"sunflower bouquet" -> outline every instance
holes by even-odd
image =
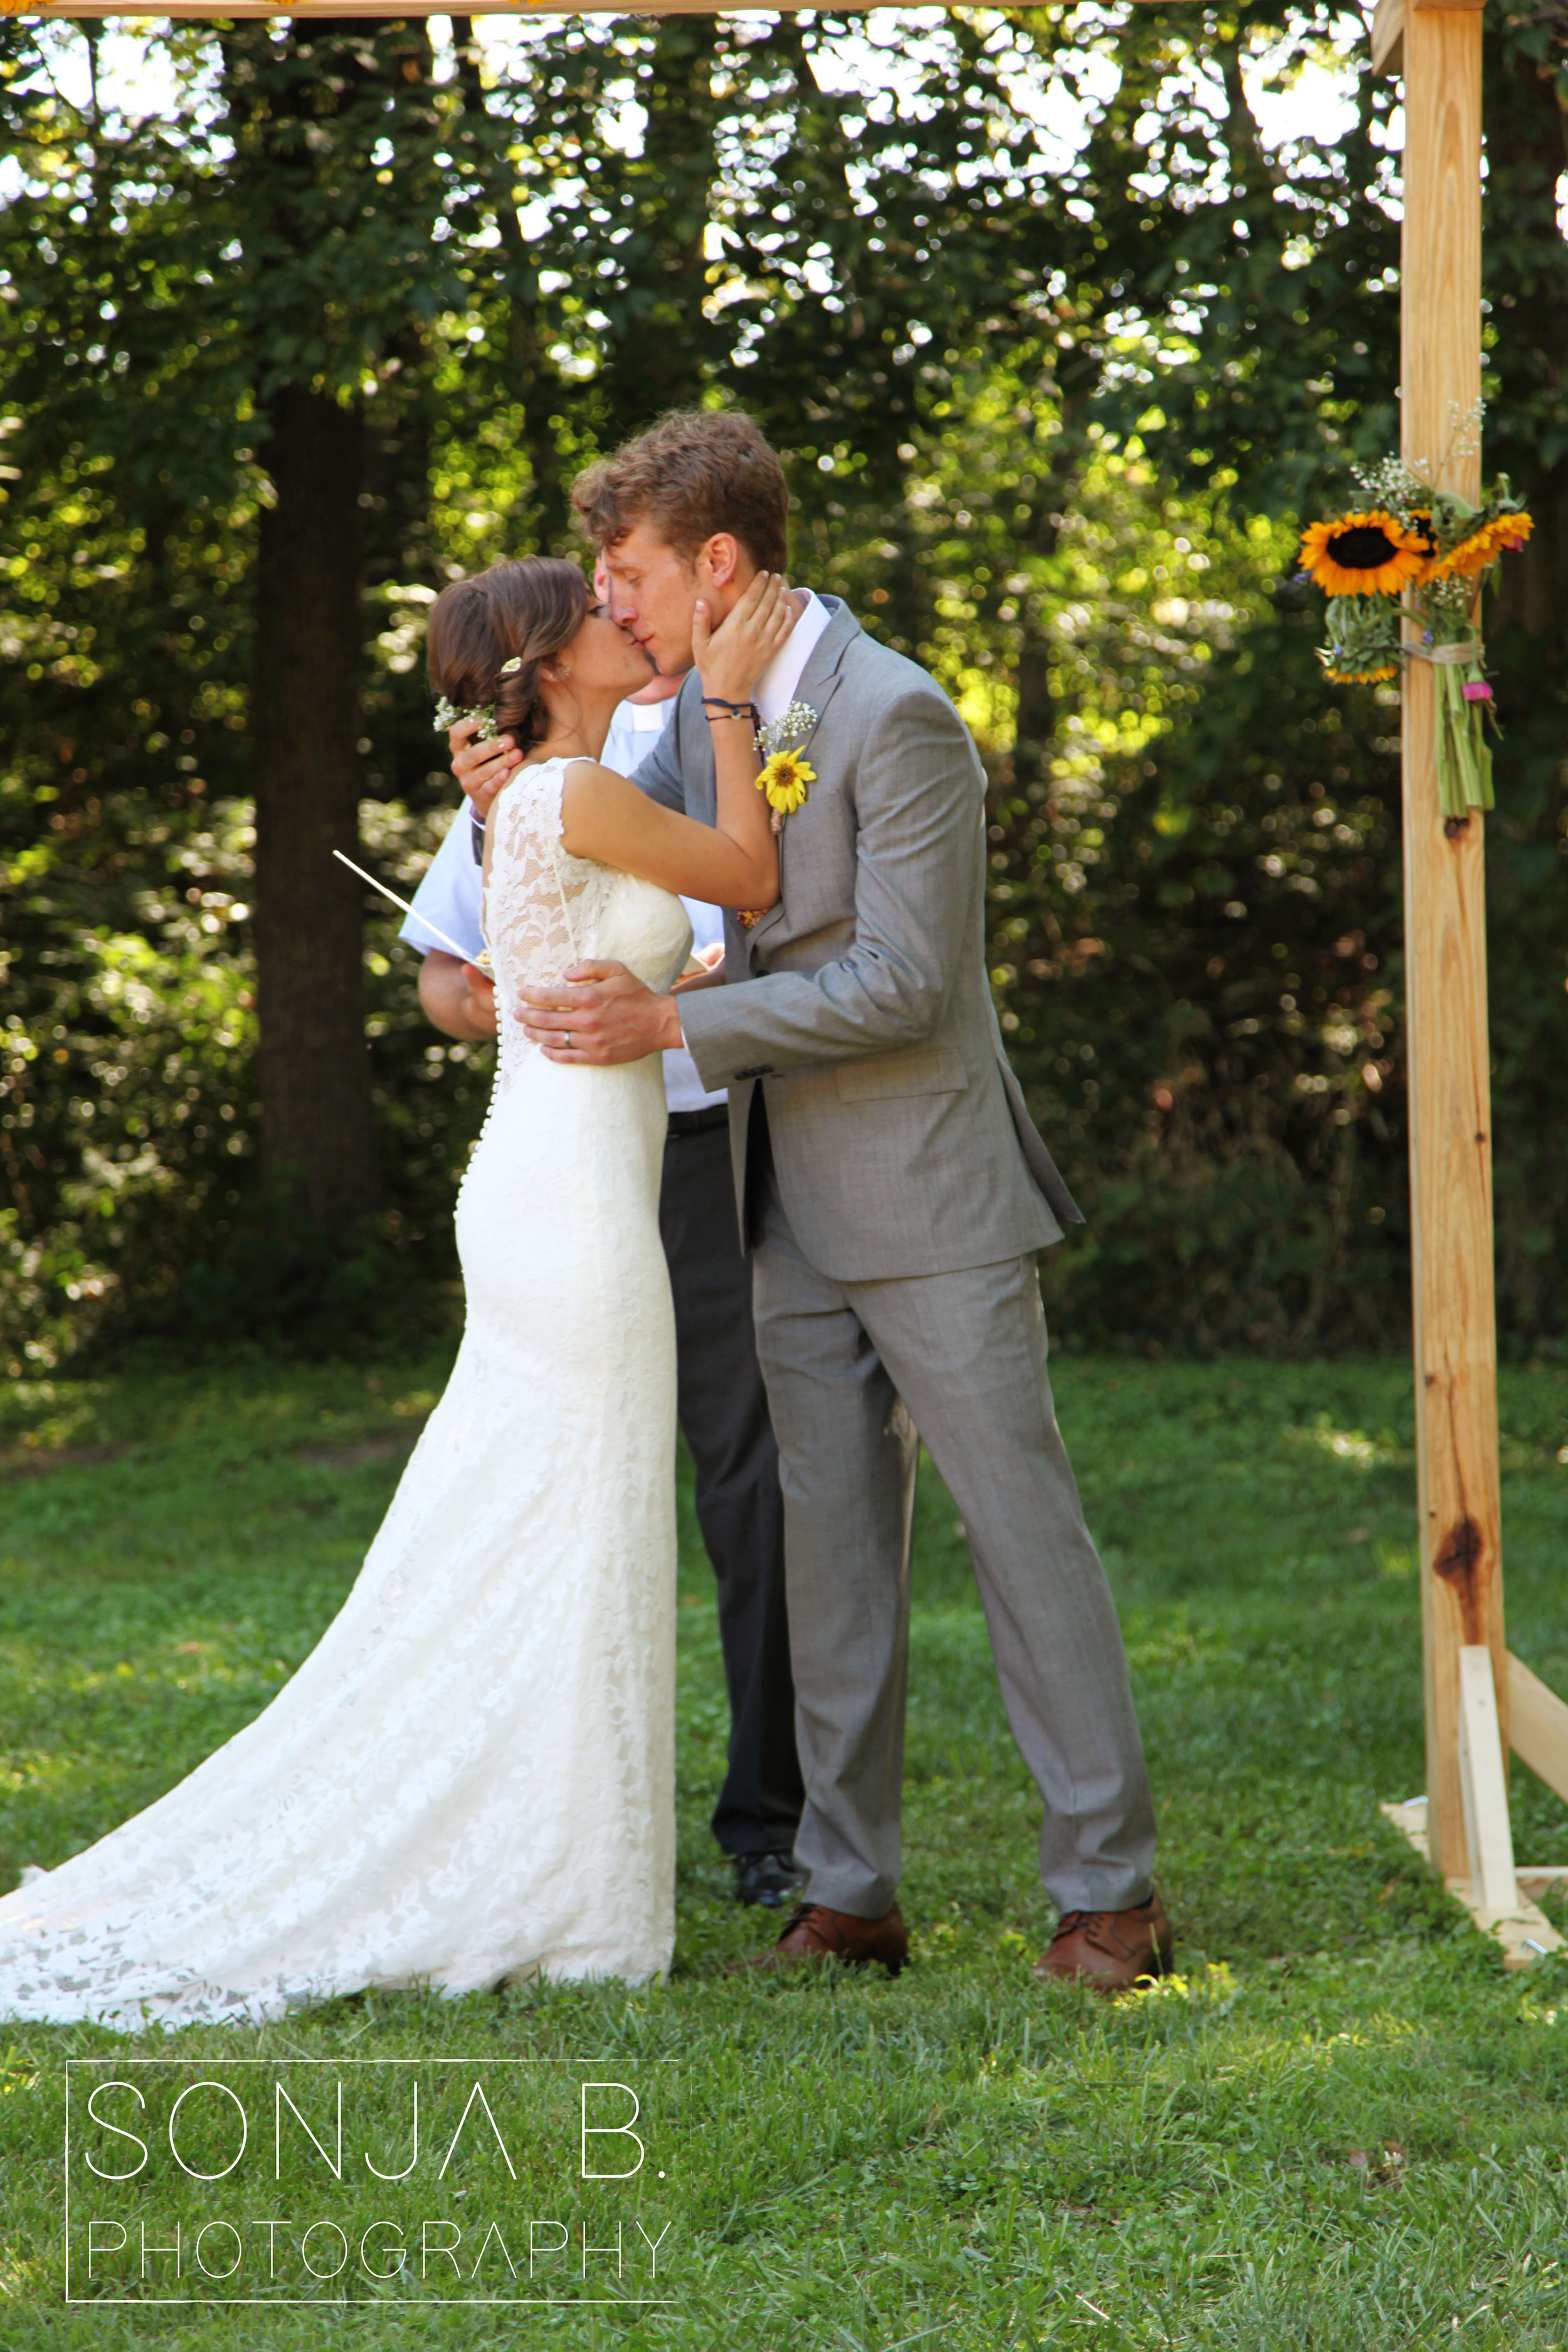
[[[1436,755],[1440,806],[1447,816],[1463,817],[1470,806],[1492,807],[1491,755],[1483,731],[1492,701],[1479,631],[1481,594],[1501,553],[1521,549],[1532,530],[1531,519],[1501,476],[1476,506],[1451,491],[1438,491],[1415,469],[1392,458],[1370,473],[1356,473],[1365,503],[1355,509],[1309,526],[1300,543],[1302,570],[1327,593],[1327,642],[1319,651],[1327,677],[1335,683],[1376,683],[1396,677],[1402,664],[1423,660],[1434,669],[1437,711]],[[1416,623],[1416,636],[1404,640],[1402,621]]]

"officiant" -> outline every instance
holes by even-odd
[[[776,1449],[753,1336],[751,1270],[738,1244],[733,1210],[726,1094],[705,1089],[689,1053],[669,1051],[662,1056],[668,1118],[660,1197],[660,1228],[670,1277],[677,1334],[679,1420],[696,1465],[695,1512],[717,1580],[720,1630],[731,1718],[726,1773],[711,1821],[713,1835],[731,1860],[738,1901],[777,1908],[793,1895],[798,1878],[792,1850],[804,1796],[795,1744],[784,1579],[783,1512]],[[414,909],[476,955],[480,952],[483,816],[465,800],[413,901]],[[422,1006],[436,1028],[459,1041],[494,1040],[497,1029],[493,986],[475,966],[437,947],[411,919],[400,935],[424,957],[419,985]],[[618,708],[602,754],[604,765],[629,776],[660,737],[682,678],[655,675],[647,687]],[[696,953],[723,946],[721,910],[688,898]]]

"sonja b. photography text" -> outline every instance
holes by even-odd
[[[581,2071],[550,2061],[365,2059],[331,2062],[117,2057],[66,2060],[64,2279],[68,2303],[157,2305],[312,2302],[330,2281],[339,2300],[502,2304],[544,2308],[573,2303],[667,2305],[679,2300],[679,2231],[674,2146],[679,2128],[675,2070],[655,2067],[641,2086],[582,2079]]]

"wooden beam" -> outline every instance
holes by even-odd
[[[70,5],[33,6],[24,0],[23,16],[28,19],[139,17],[154,20],[363,18],[392,20],[437,15],[496,15],[515,17],[568,18],[584,14],[628,16],[737,16],[763,13],[757,0],[747,5],[712,5],[712,0],[659,0],[658,5],[628,5],[628,0],[582,0],[576,7],[531,4],[532,0],[472,0],[472,5],[454,6],[453,0],[410,0],[407,5],[390,5],[388,0],[290,0],[292,5],[271,6],[260,0],[234,0],[234,5],[221,5],[218,0],[167,0],[160,6],[140,0],[70,0]],[[822,0],[767,0],[767,13],[795,13],[822,5]],[[835,0],[834,14],[866,13],[879,0]]]
[[[1568,1706],[1512,1653],[1507,1654],[1507,1683],[1510,1743],[1515,1755],[1564,1801],[1568,1801]]]
[[[1508,1700],[1501,1583],[1482,815],[1444,820],[1436,796],[1433,671],[1411,664],[1404,685],[1403,781],[1414,1315],[1429,1842],[1434,1864],[1447,1878],[1468,1870],[1459,1765],[1459,1652],[1468,1644],[1489,1648],[1505,1744]],[[1475,499],[1480,476],[1473,424],[1480,379],[1480,15],[1471,9],[1409,9],[1404,25],[1405,142],[1402,260],[1402,451],[1409,463],[1441,469],[1441,485]]]
[[[235,0],[232,5],[221,5],[221,0],[168,0],[159,7],[145,0],[48,0],[37,6],[25,0],[20,13],[27,18],[100,19],[120,16],[161,19],[361,17],[391,19],[457,13],[554,18],[585,14],[731,16],[798,12],[822,6],[822,0],[745,0],[743,5],[713,5],[713,0],[657,0],[657,5],[637,5],[637,0],[583,0],[574,7],[546,5],[546,0],[474,0],[473,5],[454,9],[451,0],[411,0],[400,6],[393,0],[289,0],[289,5],[267,5],[264,0]],[[1387,47],[1380,46],[1385,9],[1401,17],[1405,0],[1378,0],[1373,38],[1374,72],[1398,70],[1397,57],[1390,63]],[[1486,0],[1413,0],[1415,7],[1479,9]],[[844,0],[834,14],[866,13],[897,0]],[[1163,0],[1134,0],[1134,5],[1163,5]],[[1400,28],[1396,23],[1392,40],[1396,47]]]
[[[1403,41],[1406,0],[1376,0],[1371,34],[1372,61],[1374,76],[1400,74],[1403,65]],[[1480,10],[1486,0],[1410,0],[1415,9],[1426,11],[1436,9]]]
[[[29,21],[46,18],[101,19],[121,16],[161,20],[347,17],[388,19],[458,14],[558,19],[590,14],[645,16],[680,15],[728,16],[821,10],[824,0],[740,0],[740,5],[713,5],[713,0],[654,0],[651,5],[634,0],[581,0],[575,7],[548,5],[548,0],[475,0],[471,6],[455,7],[452,0],[409,0],[402,6],[394,0],[287,0],[287,5],[267,5],[264,0],[237,0],[226,6],[219,0],[168,0],[161,6],[145,0],[63,0],[63,5],[23,0],[19,13]],[[894,0],[835,0],[834,15],[868,13],[879,6],[900,5]],[[1441,5],[1480,5],[1484,0],[1441,0]],[[1164,5],[1164,0],[1134,0],[1134,5]],[[943,5],[958,6],[962,0],[943,0]]]
[[[1461,1789],[1471,1888],[1478,1899],[1487,1909],[1510,1913],[1518,1904],[1506,1782],[1490,1651],[1484,1645],[1466,1646],[1459,1653],[1459,1740]]]
[[[1451,1874],[1446,1878],[1447,1892],[1468,1908],[1476,1926],[1501,1945],[1504,1969],[1518,1970],[1531,1967],[1536,1959],[1564,1947],[1564,1940],[1529,1895],[1542,1891],[1566,1874],[1542,1869],[1522,1874],[1530,1881],[1528,1891],[1521,1887],[1516,1904],[1507,1911],[1491,1908],[1477,1900],[1468,1876]],[[1426,1864],[1429,1860],[1426,1822],[1428,1807],[1425,1797],[1400,1802],[1384,1803],[1379,1810]]]
[[[1402,68],[1405,0],[1376,0],[1371,36],[1373,68],[1374,75],[1397,74]]]

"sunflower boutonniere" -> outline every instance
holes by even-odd
[[[773,831],[781,831],[784,818],[803,805],[817,776],[805,755],[805,741],[817,722],[819,715],[812,707],[795,700],[777,719],[766,723],[758,730],[757,741],[765,761],[756,779],[757,788],[763,793],[773,814]]]
[[[793,813],[805,803],[812,784],[816,781],[816,772],[799,750],[784,750],[772,754],[756,778],[757,787],[763,792],[777,821]]]

